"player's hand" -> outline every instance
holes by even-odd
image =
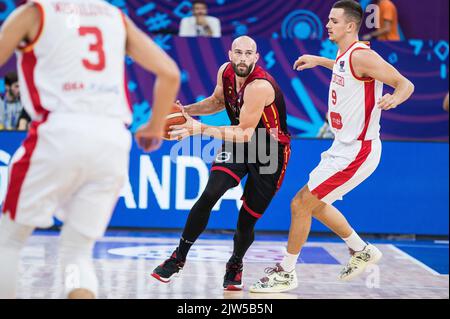
[[[182,103],[178,100],[175,102],[175,106],[178,106],[180,110],[183,114],[188,114],[189,110],[189,108],[181,104]]]
[[[397,107],[399,103],[398,102],[395,96],[394,96],[390,94],[385,94],[382,98],[381,97],[377,103],[379,109],[386,110],[392,109]]]
[[[294,70],[301,71],[307,69],[316,67],[318,64],[316,60],[316,57],[312,55],[303,55],[296,60],[293,67]]]
[[[176,140],[180,140],[187,137],[201,133],[201,123],[195,120],[188,114],[186,112],[184,109],[181,109],[182,112],[184,117],[186,118],[186,122],[183,124],[170,126],[170,130],[169,132],[170,138]]]
[[[135,139],[139,147],[145,152],[151,152],[155,151],[159,149],[162,143],[163,130],[155,125],[151,122],[142,126],[136,131],[135,135]]]

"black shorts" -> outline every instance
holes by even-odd
[[[236,181],[236,187],[241,181],[241,179],[248,175],[242,198],[243,202],[243,208],[249,213],[257,218],[261,217],[269,205],[272,199],[282,184],[289,159],[291,151],[289,144],[285,145],[279,143],[269,152],[262,156],[255,156],[255,150],[249,148],[249,144],[245,143],[224,143],[221,150],[217,154],[211,170],[215,172],[219,171],[229,175]]]

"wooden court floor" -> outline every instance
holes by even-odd
[[[226,264],[232,249],[232,241],[228,239],[200,239],[193,247],[180,277],[168,284],[161,283],[150,276],[151,271],[170,254],[178,242],[177,236],[140,237],[128,236],[113,236],[104,238],[97,243],[95,250],[95,264],[100,283],[100,298],[129,299],[290,299],[383,298],[401,298],[436,299],[449,298],[449,275],[442,275],[409,255],[392,244],[375,244],[385,255],[378,266],[370,267],[364,275],[350,282],[341,282],[337,280],[338,273],[349,257],[346,246],[342,243],[334,242],[310,242],[303,250],[297,265],[297,271],[299,278],[299,287],[295,290],[287,293],[271,294],[254,294],[248,292],[248,287],[264,274],[264,269],[282,258],[285,241],[257,240],[250,249],[245,260],[244,271],[244,290],[240,292],[224,292],[221,287]],[[19,291],[18,298],[61,298],[61,280],[58,274],[57,259],[58,236],[39,233],[31,238],[22,254],[20,270]]]

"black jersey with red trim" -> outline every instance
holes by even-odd
[[[283,93],[274,78],[260,66],[256,66],[245,82],[241,89],[237,92],[235,79],[236,75],[230,62],[226,67],[222,75],[223,86],[226,109],[227,113],[232,125],[239,125],[240,110],[244,104],[244,93],[247,85],[256,80],[266,80],[271,84],[275,92],[275,98],[273,102],[265,107],[257,128],[265,128],[268,135],[272,136],[277,141],[282,144],[290,144],[290,135],[288,132],[287,125],[286,106]]]

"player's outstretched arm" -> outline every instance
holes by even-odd
[[[218,72],[217,77],[217,83],[213,94],[209,97],[199,102],[192,104],[184,106],[184,109],[186,113],[192,116],[201,115],[207,115],[214,114],[219,112],[225,108],[224,92],[223,89],[222,76],[223,72],[228,64],[229,63],[225,63],[225,64],[221,66]]]
[[[313,68],[317,66],[322,66],[331,70],[333,70],[333,66],[335,61],[330,59],[318,56],[310,55],[303,55],[296,60],[294,64],[293,69],[299,71],[304,71],[302,70]]]
[[[3,24],[0,31],[0,66],[7,62],[16,49],[18,48],[20,43],[27,40],[32,39],[37,35],[39,27],[39,22],[41,18],[40,12],[34,4],[30,3],[21,6],[11,13],[11,14]]]
[[[364,78],[369,77],[384,83],[394,88],[395,90],[393,94],[385,94],[378,102],[377,100],[378,107],[384,110],[388,110],[396,107],[406,101],[411,96],[414,91],[414,84],[398,72],[393,66],[386,62],[383,58],[373,51],[368,49],[363,50],[357,50],[352,53],[351,58],[351,62],[356,76]]]
[[[143,150],[148,152],[159,148],[163,134],[166,116],[170,113],[171,107],[175,100],[180,86],[180,73],[176,63],[143,32],[137,28],[133,22],[127,17],[125,17],[127,32],[127,54],[142,67],[156,75],[156,81],[154,86],[152,116],[149,122],[140,128],[136,133],[136,141]]]

